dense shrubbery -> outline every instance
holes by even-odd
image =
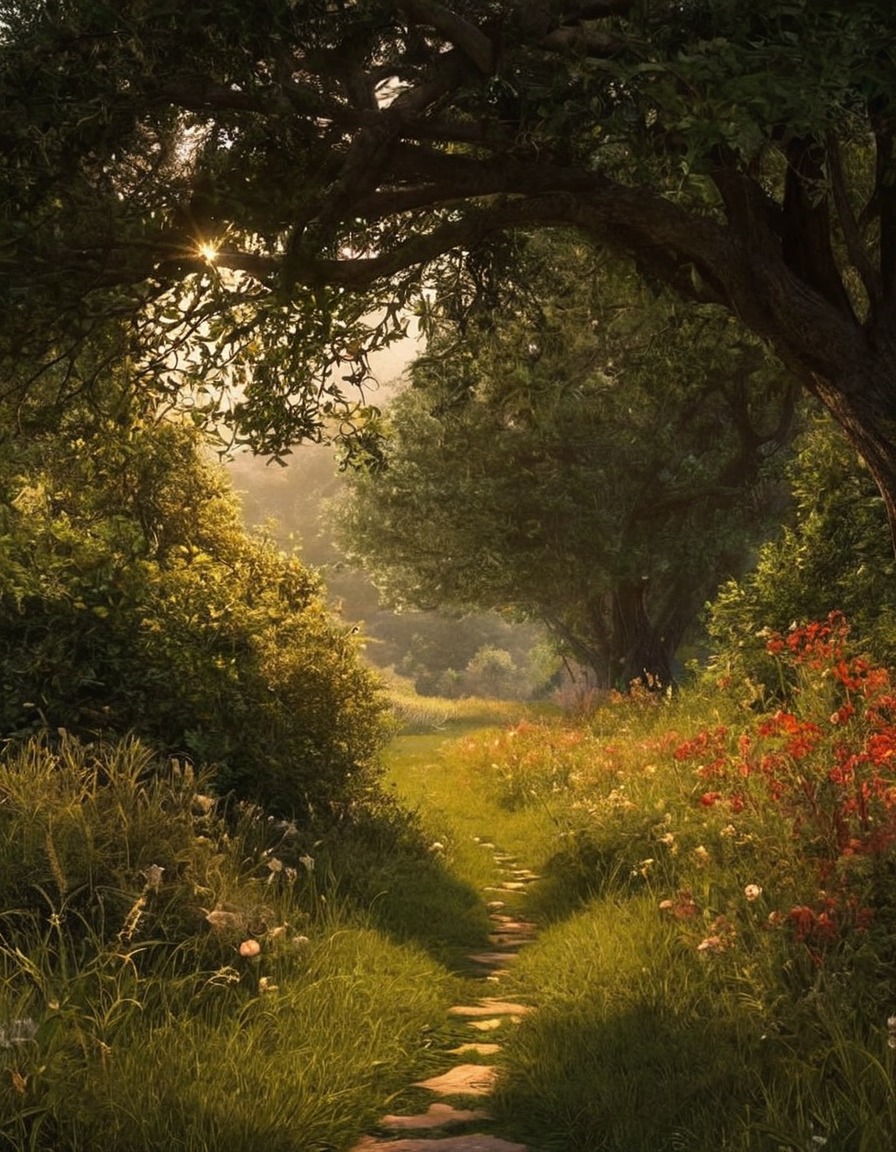
[[[383,736],[384,705],[374,679],[360,664],[349,632],[326,611],[317,578],[300,564],[242,529],[236,505],[222,473],[204,461],[198,436],[179,423],[96,419],[51,435],[7,442],[0,478],[0,688],[0,732],[7,736],[60,727],[85,737],[136,732],[158,749],[216,767],[217,785],[283,814],[341,801],[363,788]]]
[[[854,645],[867,648],[883,663],[896,663],[896,568],[881,496],[870,474],[832,421],[820,416],[805,432],[789,471],[796,508],[794,523],[761,547],[755,567],[742,580],[724,586],[710,609],[709,629],[717,648],[713,674],[726,670],[737,676],[748,674],[762,689],[776,691],[777,670],[764,644],[769,631],[785,631],[792,626],[825,619],[833,611],[843,612],[850,621]]]

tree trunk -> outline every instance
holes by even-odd
[[[864,460],[879,489],[883,502],[893,547],[896,554],[896,357],[890,365],[876,364],[864,371],[858,379],[849,379],[838,388],[826,379],[816,378],[808,385],[842,429],[860,457]]]
[[[650,622],[645,605],[647,580],[620,586],[613,592],[612,665],[616,687],[627,690],[634,684],[640,684],[654,691],[665,689],[672,681],[672,660],[679,639],[661,634],[661,629]]]

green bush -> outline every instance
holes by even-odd
[[[754,568],[745,577],[722,587],[709,613],[709,631],[717,647],[712,673],[727,672],[736,678],[749,674],[765,691],[777,689],[775,667],[766,650],[767,634],[814,620],[825,620],[832,611],[842,611],[850,623],[854,646],[868,648],[879,661],[896,664],[896,568],[882,499],[868,471],[830,418],[818,417],[803,435],[789,473],[795,501],[795,520],[761,548]]]
[[[114,737],[133,731],[163,752],[215,766],[219,788],[258,802],[286,816],[353,797],[368,784],[384,734],[385,705],[376,681],[360,663],[352,638],[324,605],[317,576],[262,538],[246,534],[224,473],[205,459],[199,434],[179,423],[97,420],[41,437],[7,440],[0,487],[0,736],[19,736],[59,726],[76,735]]]

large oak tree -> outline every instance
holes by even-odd
[[[411,384],[387,409],[386,468],[350,472],[347,498],[337,504],[343,543],[393,602],[417,608],[487,609],[544,623],[562,650],[592,670],[596,685],[626,687],[635,680],[666,687],[672,681],[675,656],[685,637],[696,638],[695,621],[724,578],[741,573],[770,516],[781,515],[779,451],[790,438],[796,385],[734,321],[710,307],[681,305],[668,292],[657,295],[640,288],[629,270],[595,262],[587,246],[538,240],[525,253],[527,291],[497,315],[469,317],[452,299],[432,308],[428,348],[411,366]]]
[[[343,381],[363,381],[366,350],[402,326],[401,309],[436,274],[481,256],[495,237],[520,229],[575,227],[596,244],[633,256],[643,273],[674,287],[684,298],[721,304],[772,345],[789,369],[828,408],[867,462],[896,529],[896,14],[890,0],[333,0],[200,0],[188,6],[161,0],[4,0],[0,65],[3,302],[7,353],[38,348],[57,360],[100,331],[107,314],[134,316],[135,348],[156,373],[228,371],[247,388],[236,413],[253,442],[276,451],[336,410]],[[189,354],[174,364],[170,345],[183,346],[186,328],[198,335]],[[199,245],[212,241],[220,248],[213,268]],[[69,378],[77,389],[88,371],[77,365]]]

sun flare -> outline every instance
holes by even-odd
[[[198,253],[203,259],[209,263],[214,263],[218,254],[218,249],[216,245],[209,241],[198,243]]]

